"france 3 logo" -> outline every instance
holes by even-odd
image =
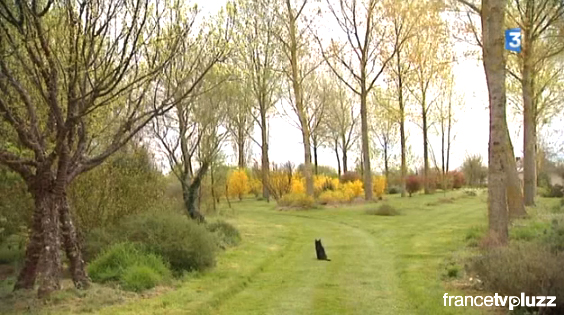
[[[514,28],[510,29],[505,30],[505,49],[509,50],[510,51],[518,53],[521,52],[521,29],[519,28]]]

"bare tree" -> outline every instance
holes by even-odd
[[[283,27],[281,32],[276,36],[282,45],[282,51],[287,63],[283,70],[291,87],[292,95],[291,100],[298,116],[304,149],[304,174],[306,185],[306,194],[313,197],[314,191],[313,175],[311,161],[311,135],[309,119],[305,102],[304,82],[313,72],[318,67],[314,60],[306,60],[308,53],[311,53],[307,43],[307,35],[308,27],[312,21],[311,17],[306,14],[306,6],[309,0],[301,0],[294,6],[292,0],[284,0],[284,4],[280,6],[278,14],[279,20]]]
[[[333,39],[329,48],[322,48],[324,58],[331,69],[347,87],[360,97],[361,139],[363,171],[365,187],[372,187],[372,177],[370,161],[370,153],[367,99],[370,92],[374,87],[376,82],[397,52],[397,45],[388,46],[386,40],[391,32],[385,27],[384,17],[377,14],[384,11],[382,2],[378,0],[370,0],[365,3],[355,0],[349,1],[339,0],[337,7],[328,0],[329,9],[336,20],[339,27],[345,35],[345,44],[340,44]],[[365,200],[372,200],[373,193],[371,189],[365,189]],[[339,70],[339,66],[343,68],[348,76],[343,75]],[[323,46],[322,41],[318,38],[319,45]],[[352,78],[353,83],[349,82],[348,77]]]
[[[259,126],[261,133],[261,142],[251,138],[261,149],[261,175],[263,186],[263,197],[269,201],[268,181],[269,172],[268,139],[268,118],[269,114],[280,97],[280,73],[275,70],[279,60],[279,50],[275,44],[276,40],[275,35],[278,31],[278,27],[275,11],[276,0],[240,0],[238,8],[238,20],[237,29],[239,34],[237,59],[240,65],[243,82],[251,88],[253,99],[251,107],[251,112],[254,122]]]

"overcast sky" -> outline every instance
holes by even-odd
[[[466,156],[470,154],[478,154],[482,156],[486,164],[487,162],[489,125],[488,96],[484,70],[481,61],[463,57],[454,68],[457,92],[464,97],[464,109],[456,114],[457,122],[453,129],[456,136],[451,153],[451,169],[459,167]],[[297,165],[303,162],[304,156],[301,133],[290,120],[295,120],[295,117],[275,117],[270,119],[270,146],[269,157],[271,162],[280,163],[291,161]],[[419,167],[420,167],[423,153],[422,136],[421,128],[412,123],[408,123],[408,143]],[[508,120],[516,156],[522,156],[522,138],[520,130],[521,118],[508,115]],[[319,165],[329,165],[336,168],[337,162],[333,151],[323,148],[319,152]],[[198,2],[205,13],[215,12],[224,4],[226,0],[200,0]],[[440,159],[440,140],[436,135],[433,128],[430,132],[430,144],[438,159]],[[236,164],[237,159],[230,145],[225,145],[225,152],[228,156],[229,164]],[[260,162],[260,149],[256,144],[253,148],[253,157]],[[353,169],[358,152],[350,155],[349,164]],[[376,172],[381,170],[383,166],[381,162],[377,162],[372,164]],[[468,48],[461,44],[455,49],[459,52]],[[260,139],[260,135],[257,130],[256,139]],[[333,19],[332,15],[326,19]]]

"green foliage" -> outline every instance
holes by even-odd
[[[468,229],[465,236],[465,240],[467,241],[467,245],[471,247],[476,247],[479,245],[480,241],[484,236],[486,232],[486,231],[485,227],[481,226],[475,226],[469,229]]]
[[[213,222],[206,225],[206,228],[217,236],[220,248],[224,248],[230,246],[235,246],[239,244],[241,240],[241,236],[238,230],[231,224],[227,222],[222,220],[217,221]]]
[[[32,216],[34,206],[32,196],[28,193],[26,184],[19,175],[0,166],[0,243],[10,235],[19,233],[22,229],[26,229]]]
[[[183,214],[167,213],[158,213],[152,214],[148,213],[129,217],[119,225],[118,234],[121,234],[123,239],[140,245],[149,251],[160,255],[171,264],[171,268],[175,271],[190,271],[203,270],[211,267],[215,265],[216,244],[214,236],[203,226],[198,224]],[[113,234],[119,238],[120,236]]]
[[[551,225],[549,229],[543,234],[542,241],[548,245],[552,250],[564,252],[564,225],[562,221],[557,220],[553,220]]]
[[[27,236],[22,233],[18,234],[13,234],[5,238],[3,242],[0,245],[0,264],[19,264],[23,262],[25,255],[25,247],[27,240]]]
[[[152,268],[148,266],[144,265],[133,265],[126,268],[122,275],[120,279],[120,284],[125,290],[138,292],[155,287],[157,285],[163,282],[163,275],[159,273]]]
[[[315,208],[315,202],[314,198],[303,193],[290,193],[282,196],[277,202],[279,206],[297,209],[310,209]]]
[[[69,197],[78,225],[82,231],[87,232],[95,228],[114,224],[129,215],[141,213],[159,206],[163,204],[164,193],[166,189],[165,178],[153,165],[152,159],[146,149],[140,148],[125,148],[100,167],[78,177],[71,185],[69,192]]]
[[[398,210],[393,206],[389,204],[383,204],[378,207],[379,208],[374,209],[370,209],[366,210],[366,214],[372,215],[387,216],[396,216],[400,214]]]
[[[392,186],[388,188],[388,194],[397,194],[401,193],[401,189],[402,190],[400,186]]]
[[[564,299],[564,264],[561,263],[564,258],[564,252],[555,253],[547,247],[532,243],[516,243],[507,247],[490,250],[484,254],[473,259],[471,263],[471,270],[478,275],[483,282],[486,290],[504,295],[520,296],[522,292],[529,296],[541,295],[556,296],[556,301]],[[564,305],[557,303],[557,307],[549,310],[561,315],[564,310]]]
[[[527,224],[522,226],[516,226],[510,229],[510,238],[514,240],[528,241],[532,241],[537,239],[542,236],[546,232],[549,227],[549,224],[542,222],[531,222]]]
[[[161,280],[170,277],[170,271],[165,261],[159,256],[152,253],[148,253],[142,250],[137,246],[131,243],[119,243],[111,246],[98,257],[88,265],[88,272],[93,281],[98,282],[119,281],[121,282],[128,269],[135,266],[142,266],[149,269],[161,277]],[[131,269],[129,272],[132,273]]]
[[[488,172],[487,167],[483,163],[483,158],[479,155],[472,155],[466,157],[461,168],[463,174],[466,181],[469,186],[476,187],[484,185]]]

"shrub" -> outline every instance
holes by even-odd
[[[314,198],[303,193],[293,194],[295,193],[291,193],[283,196],[278,201],[278,205],[283,207],[287,207],[299,209],[310,209],[315,207],[315,203]]]
[[[471,270],[478,275],[483,282],[486,290],[499,293],[503,295],[520,296],[522,292],[529,296],[541,295],[556,296],[557,301],[564,299],[564,266],[561,262],[564,258],[564,253],[555,253],[545,247],[530,243],[529,244],[517,243],[508,247],[504,247],[491,250],[471,261]],[[557,308],[548,308],[544,309],[554,314],[562,314],[564,310],[564,304],[557,304]]]
[[[547,197],[554,198],[560,198],[564,197],[564,187],[558,184],[556,184],[551,186],[550,191]]]
[[[342,183],[352,182],[361,180],[361,177],[357,172],[349,171],[342,175],[340,179]]]
[[[401,193],[401,187],[397,186],[392,186],[388,188],[388,194],[397,194]]]
[[[400,214],[398,210],[394,207],[388,204],[382,204],[376,209],[372,209],[366,210],[366,214],[372,215],[387,216],[395,216]]]
[[[461,168],[464,176],[467,180],[468,184],[473,187],[477,187],[483,185],[487,178],[488,171],[487,167],[483,163],[483,158],[479,155],[475,155],[471,156],[467,156],[465,159]]]
[[[415,175],[411,175],[406,178],[406,189],[409,194],[411,198],[412,194],[417,192],[422,189],[421,188],[421,180],[419,176]]]
[[[150,269],[163,278],[170,277],[170,271],[166,263],[163,258],[157,255],[143,251],[137,246],[131,243],[119,243],[111,246],[98,257],[88,265],[88,272],[93,281],[98,282],[118,281],[121,280],[127,269],[133,266],[144,266]]]
[[[381,197],[383,196],[386,189],[386,178],[383,176],[374,176],[373,179],[373,192],[376,197]]]
[[[254,177],[250,179],[249,184],[250,191],[248,191],[254,195],[258,198],[262,193],[262,189],[263,189],[262,183],[260,179]]]
[[[325,191],[321,193],[318,199],[319,203],[323,205],[332,205],[337,204],[344,203],[349,201],[350,200],[346,197],[344,192],[340,190],[331,191],[329,190],[330,191]]]
[[[125,269],[119,281],[123,289],[130,291],[140,292],[141,291],[152,288],[159,284],[163,282],[163,276],[150,267],[145,265],[133,265]]]
[[[234,246],[238,244],[241,240],[241,236],[238,230],[231,224],[222,220],[220,220],[215,222],[207,224],[206,226],[209,231],[215,234],[218,238],[219,245],[222,249],[229,246]]]
[[[358,180],[354,180],[356,181],[350,181],[346,182],[343,186],[343,190],[348,199],[351,200],[358,197],[362,196],[364,193],[363,185],[362,181]]]
[[[293,194],[301,194],[305,193],[305,179],[297,174],[295,174],[292,176],[292,180],[290,192]]]
[[[153,209],[163,205],[164,195],[167,188],[163,174],[155,166],[148,150],[140,147],[127,146],[110,158],[107,162],[87,173],[83,174],[73,181],[69,188],[69,201],[73,206],[73,211],[81,231],[86,232],[98,227],[103,227],[116,224],[126,217],[144,212],[148,209]]]
[[[449,172],[452,178],[452,188],[454,189],[458,189],[462,187],[465,183],[465,178],[463,173],[458,171],[451,171],[453,172]]]
[[[131,217],[124,221],[120,226],[120,232],[126,240],[140,245],[151,252],[158,254],[170,263],[172,269],[177,272],[184,271],[204,270],[215,265],[215,257],[217,245],[214,235],[207,230],[204,226],[198,224],[184,215],[168,213],[161,213],[157,214],[147,214]]]
[[[96,228],[92,230],[85,234],[85,239],[83,251],[84,253],[84,257],[86,261],[91,261],[101,253],[109,246],[114,242],[119,240],[119,235],[115,230],[114,232],[115,227],[110,226],[105,228],[101,227]]]
[[[233,197],[238,197],[240,201],[245,193],[246,195],[250,190],[248,177],[246,171],[243,169],[238,169],[233,171],[228,178],[228,191],[229,195]]]
[[[280,199],[284,195],[291,191],[292,183],[292,176],[287,170],[281,169],[275,169],[271,170],[268,176],[268,180],[267,187],[272,197],[276,200]]]
[[[557,251],[564,251],[564,224],[560,221],[554,219],[550,227],[543,235],[542,241],[548,245],[552,250]]]
[[[332,178],[328,176],[322,175],[318,175],[314,176],[314,192],[316,196],[318,196],[325,191],[330,190],[335,190],[339,188],[339,180],[336,178]]]

